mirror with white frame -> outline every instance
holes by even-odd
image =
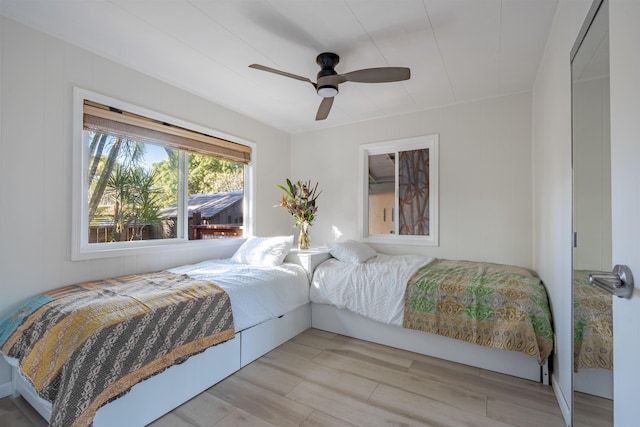
[[[573,426],[613,426],[613,344],[612,295],[589,283],[589,275],[593,273],[611,273],[612,265],[610,119],[609,96],[609,61],[608,0],[595,0],[590,10],[571,55],[572,91],[573,228],[574,233],[572,306],[573,313]]]

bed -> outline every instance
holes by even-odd
[[[391,255],[379,254],[363,243],[352,241],[331,244],[330,251],[333,257],[318,266],[314,273],[310,291],[312,306],[312,326],[318,328],[520,377],[548,384],[548,358],[553,348],[553,334],[547,294],[539,279],[526,269],[496,264],[436,259],[413,255]]]
[[[0,321],[0,352],[13,368],[12,390],[14,395],[21,395],[53,426],[98,426],[144,426],[299,333],[310,327],[309,280],[302,266],[282,262],[291,247],[293,236],[278,237],[248,239],[231,259],[211,260],[152,273],[118,277],[81,283],[50,291],[33,298]]]
[[[578,270],[574,270],[573,276],[574,352],[574,388],[578,391],[611,399],[613,398],[613,333],[612,296],[591,284],[589,280],[589,274],[608,274],[605,272]]]

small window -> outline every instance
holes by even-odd
[[[438,151],[438,134],[414,138],[362,145],[360,151],[362,171],[361,197],[362,209],[361,224],[362,238],[370,242],[418,244],[438,246]]]
[[[195,240],[240,238],[245,235],[244,212],[247,202],[247,179],[252,150],[250,146],[226,140],[192,128],[183,122],[172,124],[172,118],[154,117],[153,113],[120,103],[77,90],[75,107],[81,110],[82,134],[79,155],[78,176],[75,213],[80,216],[80,221],[74,221],[74,227],[79,227],[74,238],[74,259],[84,258],[83,254],[99,253],[105,256],[111,251],[121,254],[124,249],[145,248]]]

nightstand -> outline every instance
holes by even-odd
[[[309,281],[311,281],[315,268],[321,263],[327,260],[331,257],[327,248],[313,248],[305,250],[295,249],[291,249],[289,253],[286,257],[285,262],[297,264],[302,266],[306,270]]]

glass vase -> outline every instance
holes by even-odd
[[[308,233],[309,223],[306,221],[301,224],[300,228],[300,232],[298,244],[298,248],[302,250],[309,249],[311,245],[310,240],[309,234]]]

